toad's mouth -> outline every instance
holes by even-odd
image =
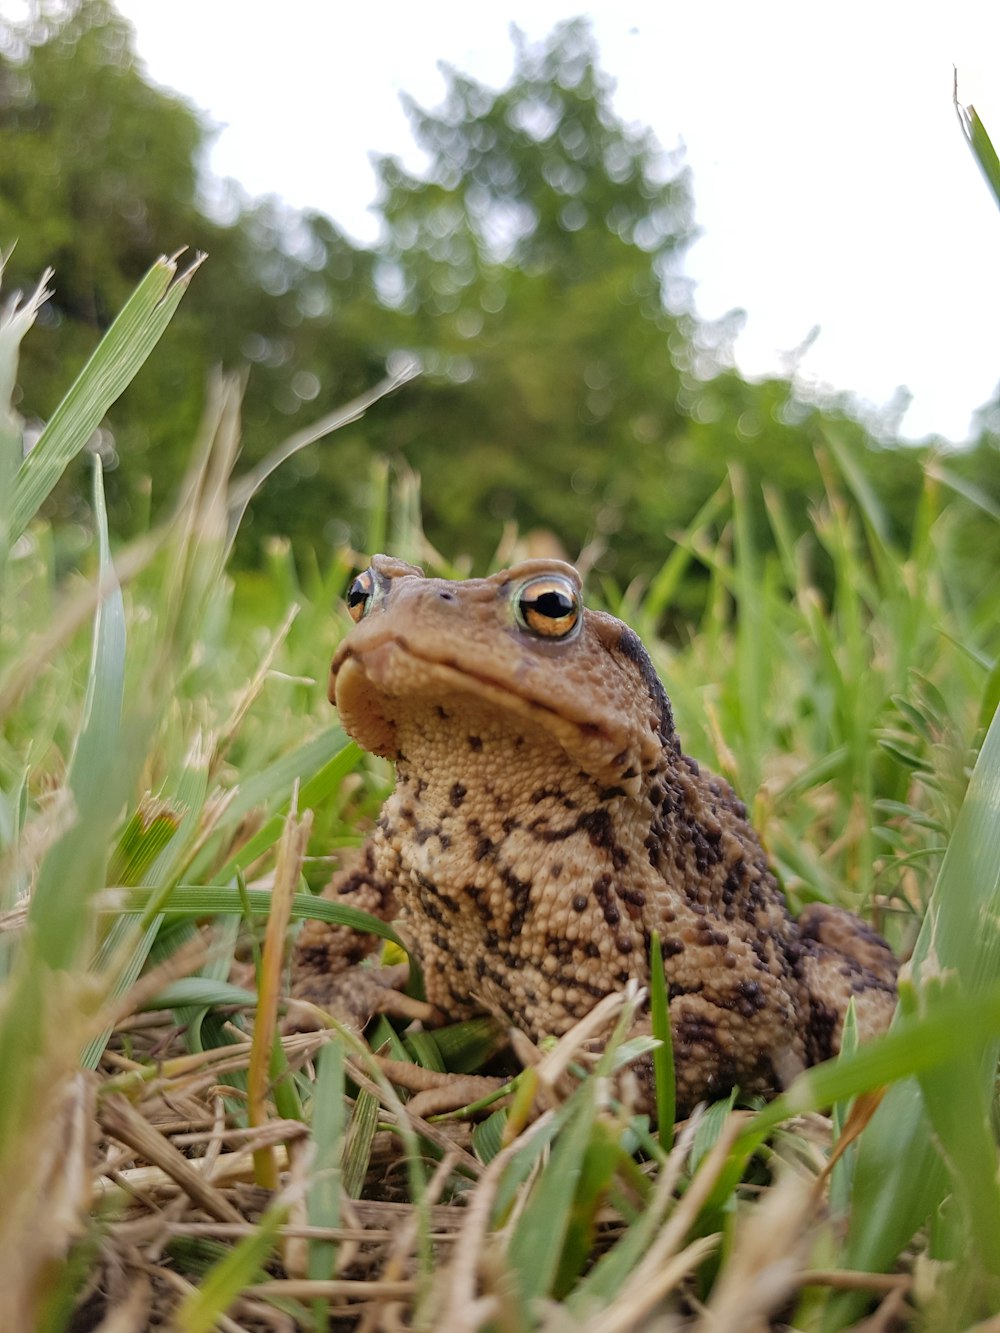
[[[391,635],[360,650],[347,643],[336,653],[330,672],[329,697],[338,709],[343,727],[363,748],[393,760],[400,758],[400,720],[412,706],[439,705],[442,728],[452,709],[472,700],[481,714],[484,707],[506,717],[523,719],[552,738],[583,771],[604,783],[617,784],[630,794],[639,792],[639,769],[634,746],[581,699],[578,708],[557,707],[532,692],[522,680],[506,681],[491,676],[488,672],[450,657],[435,658],[416,650],[400,635]]]

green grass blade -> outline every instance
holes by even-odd
[[[579,1182],[576,1188],[558,1268],[553,1283],[553,1294],[557,1300],[564,1298],[572,1288],[586,1265],[593,1248],[597,1214],[609,1191],[617,1170],[624,1156],[618,1128],[610,1121],[598,1119],[593,1126],[583,1159]]]
[[[179,885],[169,890],[159,903],[159,911],[166,916],[207,916],[244,911],[244,897],[233,887]],[[364,933],[370,933],[397,945],[405,951],[405,945],[391,926],[377,918],[357,909],[309,894],[297,894],[293,896],[291,916],[294,921],[309,918],[352,927]],[[114,894],[113,911],[142,912],[148,908],[152,895],[151,889],[137,888]],[[271,904],[271,893],[263,890],[247,890],[245,896],[246,906],[255,914],[266,916]]]
[[[957,974],[973,1008],[978,996],[984,1012],[1000,971],[1000,935],[994,924],[1000,915],[1000,712],[994,717],[971,779],[914,953],[913,966],[918,992],[924,973],[930,981],[940,970]],[[947,1177],[933,1144],[922,1098],[915,1083],[891,1088],[861,1140],[856,1166],[851,1225],[843,1260],[845,1266],[881,1272],[890,1266],[942,1196]],[[940,1064],[974,1050],[985,1089],[991,1087],[1000,1047],[997,1030],[972,1031],[960,1020],[943,1034],[949,1044]],[[923,1034],[955,1001],[932,990],[922,1022]],[[855,1315],[860,1302],[847,1296],[835,1301],[827,1328],[839,1327]],[[887,1042],[921,1026],[908,1020],[899,1023]]]
[[[725,509],[730,499],[730,487],[727,480],[714,492],[698,512],[688,527],[684,542],[676,544],[667,559],[654,577],[642,605],[643,629],[645,634],[652,635],[659,621],[675,599],[692,563],[696,558],[695,549],[698,540],[711,526]]]
[[[476,1073],[507,1041],[503,1027],[492,1016],[455,1023],[426,1034],[433,1037],[444,1068],[453,1073]]]
[[[162,258],[155,263],[121,311],[46,426],[34,448],[24,460],[18,472],[10,518],[10,540],[16,540],[52,490],[70,461],[82,450],[113,403],[131,383],[169,323],[201,260],[197,258],[178,278],[176,261]]]
[[[111,963],[119,964],[119,970],[109,988],[109,998],[116,998],[125,994],[138,979],[154,945],[162,922],[162,917],[155,918],[142,930],[138,915],[125,913],[115,918],[98,954],[96,969],[99,974],[107,975]],[[88,1043],[81,1056],[81,1067],[93,1070],[97,1068],[112,1033],[110,1026]],[[127,961],[121,966],[123,956]]]
[[[198,1007],[228,1006],[251,1007],[257,1004],[257,993],[224,981],[202,976],[192,976],[177,979],[164,986],[156,995],[143,1002],[142,1010],[172,1009],[185,1006]]]
[[[317,1056],[317,1075],[313,1102],[312,1131],[315,1154],[306,1199],[308,1225],[333,1229],[341,1224],[342,1161],[344,1150],[346,1111],[343,1042],[334,1039]],[[336,1258],[336,1243],[326,1240],[311,1240],[309,1246],[308,1277],[325,1280],[333,1275]]]
[[[277,794],[290,792],[296,779],[306,784],[347,748],[356,761],[360,753],[339,726],[331,726],[287,754],[280,756],[260,772],[248,775],[240,784],[220,823],[222,827],[238,822],[251,810],[272,800]],[[341,765],[337,765],[335,773],[341,773]],[[342,763],[349,762],[345,754]]]
[[[576,1096],[575,1114],[556,1142],[549,1162],[539,1178],[511,1236],[507,1257],[519,1292],[525,1303],[547,1294],[552,1288],[561,1260],[572,1217],[572,1208],[583,1174],[586,1155],[592,1136],[596,1114],[596,1088],[593,1082],[584,1086]]]
[[[301,785],[298,804],[300,810],[313,809],[321,805],[338,787],[344,776],[353,770],[360,756],[360,750],[354,742],[348,742],[316,773]],[[288,806],[287,800],[280,811],[267,820],[258,832],[232,856],[219,873],[219,877],[224,879],[235,873],[236,869],[245,867],[276,843],[282,829]]]
[[[12,401],[17,382],[20,343],[33,323],[40,307],[49,294],[45,286],[51,274],[47,271],[30,299],[22,304],[12,303],[0,309],[0,591],[2,587],[11,546],[15,538],[11,526],[16,478],[23,457],[23,440],[20,420],[13,406]]]
[[[989,187],[999,207],[1000,205],[1000,160],[986,130],[973,105],[962,106],[958,100],[957,77],[956,71],[954,91],[954,103],[963,133]]]
[[[285,1221],[286,1209],[276,1205],[268,1211],[250,1234],[243,1239],[205,1275],[199,1287],[187,1296],[174,1314],[172,1325],[180,1333],[211,1333],[219,1319],[244,1289],[255,1281],[276,1242],[279,1229]]]
[[[37,929],[40,954],[54,968],[68,967],[77,959],[86,940],[85,924],[89,916],[91,895],[103,885],[109,834],[125,794],[126,784],[120,754],[126,644],[125,611],[120,587],[114,582],[100,459],[95,456],[94,504],[99,546],[99,578],[111,587],[99,605],[95,621],[91,662],[82,724],[74,748],[67,780],[76,808],[77,820],[44,860],[29,915]]]
[[[650,1009],[652,1033],[659,1043],[652,1053],[659,1142],[668,1153],[673,1143],[673,1130],[676,1113],[676,1083],[667,989],[662,957],[662,948],[658,932],[653,932],[650,954]]]
[[[481,1163],[488,1164],[502,1150],[504,1133],[508,1120],[508,1113],[506,1109],[500,1109],[474,1126],[471,1138],[473,1150]]]
[[[343,1162],[343,1191],[351,1198],[360,1198],[369,1167],[371,1152],[378,1126],[381,1108],[378,1098],[367,1090],[361,1090],[357,1097],[344,1149]]]
[[[940,1224],[955,1234],[945,1242],[952,1253],[965,1253],[971,1268],[992,1279],[995,1291],[1000,1294],[1000,1190],[997,1178],[997,1147],[991,1118],[992,1080],[983,1078],[981,1052],[958,1040],[955,1060],[919,1075],[921,1091],[936,1138],[948,1166],[957,1206],[947,1210]],[[939,978],[941,995],[961,993],[956,976]]]
[[[846,1216],[849,1209],[854,1166],[858,1146],[853,1143],[846,1147],[831,1171],[829,1195],[831,1212],[836,1216]],[[856,1052],[859,1044],[855,1006],[853,1000],[849,1002],[842,1031],[840,1058],[846,1058]],[[831,1117],[834,1134],[834,1146],[839,1141],[850,1112],[850,1102],[840,1102],[833,1107]]]

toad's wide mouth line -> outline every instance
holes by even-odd
[[[388,634],[358,651],[347,644],[335,655],[331,668],[329,698],[336,704],[336,684],[339,673],[349,660],[360,669],[371,687],[387,698],[404,697],[404,691],[394,692],[384,688],[366,667],[365,659],[388,648],[397,650],[413,662],[437,672],[444,681],[454,677],[456,687],[488,699],[509,713],[535,716],[539,714],[555,723],[574,728],[584,737],[609,740],[608,730],[590,717],[570,715],[546,701],[512,688],[509,684],[486,673],[470,669],[451,656],[439,658],[416,652],[406,639],[396,634]],[[415,688],[411,692],[416,695],[425,692]]]

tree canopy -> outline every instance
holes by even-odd
[[[816,451],[832,428],[846,448],[867,451],[892,513],[905,525],[922,475],[920,451],[884,449],[842,403],[802,403],[789,380],[745,381],[727,354],[735,317],[710,327],[696,319],[681,264],[694,227],[693,180],[679,153],[664,151],[647,131],[621,122],[586,23],[563,23],[538,47],[515,34],[515,75],[499,93],[449,69],[445,102],[433,111],[407,102],[415,136],[429,158],[426,173],[416,178],[391,156],[378,161],[383,237],[372,250],[355,244],[322,214],[293,212],[274,200],[249,201],[233,185],[215,186],[210,208],[200,171],[210,130],[186,101],[151,84],[135,54],[132,30],[108,0],[51,8],[37,3],[26,23],[0,23],[0,243],[17,245],[8,263],[7,286],[33,286],[46,264],[54,265],[56,295],[24,353],[22,408],[42,418],[155,255],[186,245],[210,257],[157,354],[114,410],[105,436],[118,524],[169,499],[196,427],[206,372],[214,364],[250,367],[244,413],[244,457],[251,464],[296,430],[375,383],[393,357],[414,356],[424,374],[353,428],[289,461],[254,503],[241,555],[253,562],[262,535],[277,531],[322,546],[362,538],[365,487],[374,454],[404,459],[423,475],[427,532],[443,548],[487,559],[507,521],[551,530],[573,555],[595,538],[601,565],[623,580],[660,565],[672,531],[688,521],[733,465],[784,492],[793,521],[804,524],[808,496],[819,488]],[[961,464],[981,489],[996,491],[995,413],[984,415],[984,443]],[[71,483],[59,496],[65,512],[81,504]]]

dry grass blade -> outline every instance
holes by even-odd
[[[4,1205],[0,1222],[0,1328],[13,1330],[39,1327],[39,1314],[49,1293],[51,1275],[64,1256],[69,1243],[83,1235],[89,1202],[94,1115],[94,1084],[88,1075],[78,1074],[63,1086],[61,1097],[51,1094],[33,1142],[23,1145],[30,1156],[18,1165],[18,1173],[31,1188],[20,1189],[12,1171],[4,1173]]]
[[[285,944],[292,902],[299,881],[312,823],[312,811],[306,811],[300,818],[295,814],[293,809],[286,820],[278,852],[271,908],[268,919],[258,987],[259,995],[248,1076],[249,1116],[251,1125],[261,1125],[268,1117],[267,1097],[277,1024],[277,1009],[280,996]],[[264,1148],[254,1155],[258,1170],[258,1183],[269,1189],[277,1189],[279,1180],[271,1149]]]
[[[417,1290],[417,1283],[412,1280],[384,1281],[380,1279],[363,1280],[343,1279],[291,1279],[258,1283],[246,1289],[248,1294],[276,1300],[289,1299],[309,1300],[324,1299],[332,1300],[341,1297],[353,1298],[366,1303],[375,1300],[386,1300],[413,1297]]]
[[[704,1313],[696,1326],[703,1333],[766,1333],[771,1327],[770,1316],[782,1308],[799,1285],[799,1268],[810,1240],[806,1225],[817,1204],[811,1183],[788,1171],[770,1188],[759,1205],[737,1223],[736,1236],[721,1275],[705,1305]]]
[[[147,1274],[143,1273],[134,1279],[124,1300],[113,1309],[98,1326],[94,1333],[141,1333],[149,1327],[149,1321],[152,1313],[153,1297],[152,1285]]]
[[[625,1294],[611,1307],[595,1317],[583,1326],[584,1333],[629,1333],[643,1326],[643,1322],[653,1309],[706,1259],[712,1254],[719,1244],[719,1238],[715,1235],[696,1239],[682,1250],[663,1259],[662,1264],[648,1279],[641,1290]]]
[[[284,462],[305,447],[358,420],[378,401],[415,377],[420,372],[416,363],[410,363],[397,373],[387,376],[370,390],[360,395],[345,406],[326,415],[310,427],[291,436],[247,474],[236,481],[229,494],[230,532],[235,532],[252,497],[274,471]]]
[[[402,1280],[403,1273],[410,1264],[417,1241],[419,1220],[415,1211],[395,1236],[387,1262],[378,1281],[386,1285]],[[427,1187],[424,1202],[428,1208],[435,1204],[449,1181],[459,1158],[458,1153],[445,1153]],[[367,1309],[359,1325],[358,1333],[375,1333],[381,1321],[381,1316],[388,1299],[380,1296]]]
[[[159,1168],[200,1208],[219,1221],[242,1224],[242,1214],[197,1169],[120,1094],[115,1094],[103,1100],[99,1110],[99,1121],[104,1132],[132,1149]]]
[[[240,694],[229,716],[223,724],[215,739],[209,770],[213,774],[231,746],[253,704],[261,693],[279,651],[285,642],[301,607],[294,603],[288,610],[282,623],[274,634],[252,679]]]
[[[450,1272],[445,1274],[440,1326],[456,1333],[471,1333],[479,1327],[484,1309],[492,1310],[494,1304],[488,1298],[485,1302],[477,1300],[477,1285],[480,1265],[486,1252],[490,1218],[500,1181],[511,1159],[537,1136],[548,1132],[554,1114],[550,1111],[544,1114],[515,1142],[501,1149],[484,1171],[467,1210],[450,1265]]]
[[[699,1167],[693,1179],[640,1261],[632,1270],[616,1299],[587,1325],[595,1333],[627,1333],[638,1326],[672,1288],[719,1243],[715,1236],[698,1239],[682,1251],[681,1247],[715,1189],[718,1179],[728,1162],[731,1148],[739,1135],[744,1117],[737,1112],[728,1117],[717,1140]],[[661,1203],[670,1199],[663,1187],[673,1173],[663,1170],[656,1191]],[[690,1141],[685,1134],[670,1156],[679,1162]]]

